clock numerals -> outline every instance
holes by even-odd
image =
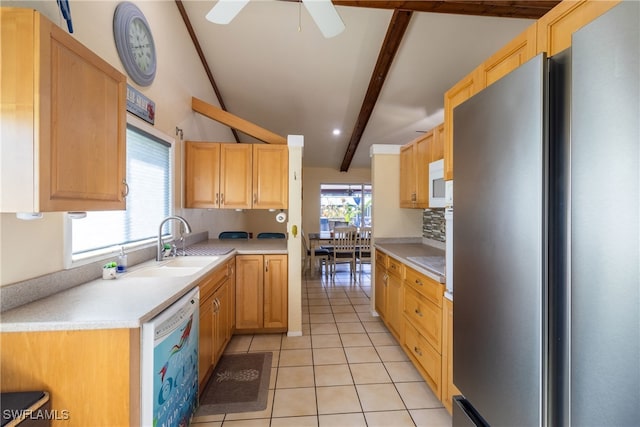
[[[151,48],[151,43],[149,39],[149,35],[144,26],[139,19],[134,19],[130,27],[129,36],[129,40],[131,51],[134,57],[134,60],[142,72],[147,72],[151,64],[152,55]]]

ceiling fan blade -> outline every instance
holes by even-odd
[[[246,5],[250,0],[219,0],[207,14],[206,19],[211,22],[218,24],[228,24]]]
[[[336,36],[346,28],[342,20],[334,6],[330,0],[301,0],[325,38],[330,38]]]

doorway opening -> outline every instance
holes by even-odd
[[[321,184],[320,199],[320,231],[331,231],[335,226],[352,225],[358,227],[367,226],[371,226],[371,211],[372,207],[371,184]]]

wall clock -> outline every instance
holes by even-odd
[[[137,6],[130,2],[122,2],[116,8],[113,20],[114,37],[117,51],[125,70],[134,82],[142,86],[149,86],[155,78],[157,62],[156,52],[151,30],[143,14]]]

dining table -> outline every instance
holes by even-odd
[[[319,247],[324,245],[331,244],[333,237],[333,233],[327,230],[308,234],[308,237],[310,249],[310,264],[314,270],[316,266],[315,253],[315,248]]]

